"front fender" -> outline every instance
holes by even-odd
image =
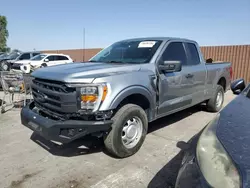
[[[134,85],[136,86],[131,86],[126,88],[120,92],[116,96],[112,101],[110,105],[110,109],[116,109],[119,104],[127,97],[133,94],[140,94],[146,97],[148,100],[150,104],[150,108],[152,108],[153,107],[155,103],[154,102],[154,98],[153,94],[146,88],[141,86]]]

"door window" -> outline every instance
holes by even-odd
[[[58,56],[58,60],[70,60],[65,56]]]
[[[41,53],[32,53],[32,55],[33,57],[40,54]]]
[[[169,44],[165,50],[162,55],[162,61],[179,61],[183,64],[181,65],[186,65],[187,63],[187,59],[184,47],[182,43],[180,42],[173,42]]]
[[[45,58],[48,59],[50,61],[55,61],[55,56],[49,56]]]
[[[198,51],[197,50],[196,45],[192,43],[186,43],[185,45],[187,50],[188,56],[188,60],[187,64],[190,65],[196,65],[200,64],[200,60]]]
[[[27,53],[20,55],[19,60],[25,60],[30,59],[30,53]]]

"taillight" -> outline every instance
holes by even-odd
[[[233,71],[231,65],[229,68],[230,76],[231,80],[232,78]]]

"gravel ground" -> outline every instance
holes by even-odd
[[[125,159],[117,159],[110,156],[106,153],[100,140],[97,140],[93,143],[88,139],[76,141],[68,145],[61,146],[44,140],[37,136],[32,135],[32,131],[20,124],[20,109],[13,109],[1,115],[0,116],[0,187],[15,188],[32,188],[36,187],[41,188],[85,188],[89,187],[93,188],[134,187],[138,188],[143,187],[172,187],[174,183],[181,157],[178,148],[175,146],[177,141],[182,140],[187,141],[195,134],[201,130],[216,114],[203,111],[201,107],[194,107],[178,113],[177,113],[161,119],[149,125],[149,132],[143,145],[139,152],[133,156]],[[225,97],[225,105],[234,98],[233,94],[229,90]]]

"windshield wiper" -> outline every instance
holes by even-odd
[[[127,62],[125,63],[132,64],[145,64],[145,62]]]
[[[118,64],[141,64],[141,62],[129,62],[117,61],[113,60],[109,61],[102,61],[90,60],[86,62],[101,62],[105,63]]]
[[[99,62],[95,60],[88,60],[90,61],[86,61],[89,62]]]
[[[123,63],[125,62],[117,61],[98,61],[94,60],[91,60],[87,61],[84,62],[97,62],[110,63]]]
[[[126,62],[119,61],[115,61],[111,60],[113,61],[107,61],[104,63],[124,63]]]

